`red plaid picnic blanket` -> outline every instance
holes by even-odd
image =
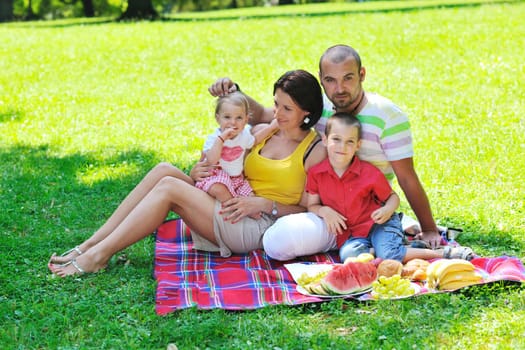
[[[217,253],[194,250],[190,233],[180,219],[165,221],[156,231],[156,238],[154,268],[154,276],[157,281],[156,300],[156,312],[161,316],[177,310],[192,307],[203,309],[221,308],[231,310],[253,309],[278,304],[295,305],[299,304],[326,301],[327,299],[302,294],[297,291],[297,285],[284,263],[270,259],[261,249],[245,254],[236,254],[224,259]],[[492,258],[477,258],[471,261],[485,276],[483,284],[502,280],[520,282],[525,282],[525,269],[520,259],[513,257],[504,256]],[[285,263],[338,263],[337,253],[326,253],[309,256]],[[349,298],[363,301],[372,299],[369,293]],[[421,290],[417,295],[436,293],[421,286]]]
[[[296,284],[282,262],[269,259],[263,250],[256,250],[246,254],[236,254],[224,259],[217,253],[194,250],[189,230],[183,224],[181,219],[165,221],[156,231],[154,276],[157,281],[156,300],[156,312],[161,315],[180,309],[196,306],[201,309],[219,308],[232,310],[253,309],[276,304],[286,304],[291,305],[322,301],[318,298],[304,295],[296,291]],[[305,258],[300,261],[335,263],[337,258],[331,254],[317,254]]]

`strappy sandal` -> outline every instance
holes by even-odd
[[[475,255],[472,249],[468,247],[458,246],[459,247],[445,246],[443,254],[443,258],[448,259],[461,259],[469,261],[473,259]]]
[[[76,259],[74,259],[69,262],[77,269],[79,273],[78,275],[86,274],[85,273],[85,272],[79,265],[76,261]]]
[[[77,246],[61,254],[59,257],[64,257],[68,255],[73,252],[77,253],[78,255],[76,256],[79,256],[83,254],[84,252],[78,247],[80,246]],[[57,255],[53,255],[50,260],[50,262],[53,262],[53,258]]]
[[[80,250],[79,246],[77,246],[65,252],[61,255],[59,256],[63,257],[73,252],[75,252],[79,255],[81,255],[84,253]]]
[[[51,272],[55,274],[57,269],[62,269],[70,265],[71,265],[79,272],[71,275],[71,276],[75,275],[78,276],[82,275],[86,273],[84,269],[80,266],[76,260],[77,259],[73,259],[63,264],[56,264],[54,265],[50,263],[49,262],[48,267],[51,271]]]

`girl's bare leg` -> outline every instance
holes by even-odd
[[[85,272],[95,272],[104,267],[114,254],[151,234],[164,220],[169,210],[173,210],[179,214],[187,224],[210,241],[216,243],[213,227],[213,220],[215,200],[207,194],[184,181],[173,177],[164,177],[131,211],[112,232],[106,234],[104,238],[94,245],[86,252],[74,260]],[[56,274],[63,277],[80,273],[76,267],[71,264],[63,265],[50,265],[51,270]]]
[[[233,196],[225,185],[221,183],[215,183],[209,188],[208,193],[222,203],[229,199],[233,198]]]
[[[160,163],[151,170],[144,178],[128,195],[105,223],[89,238],[77,247],[82,253],[86,253],[89,249],[101,241],[117,228],[131,212],[145,197],[161,179],[167,176],[178,178],[190,184],[194,184],[191,178],[174,166],[168,163]],[[80,254],[74,250],[64,256],[57,256],[54,254],[51,256],[50,263],[59,264],[66,263]]]

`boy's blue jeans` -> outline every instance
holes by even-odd
[[[370,247],[374,249],[375,258],[390,259],[402,261],[406,254],[406,247],[404,244],[404,236],[399,215],[395,212],[390,219],[383,224],[374,224],[371,229],[367,238],[354,238],[350,237],[343,245],[340,249],[339,254],[342,263],[347,257],[355,257],[362,253],[370,253]]]

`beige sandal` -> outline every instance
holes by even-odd
[[[472,249],[468,247],[464,247],[460,246],[456,247],[449,246],[445,246],[443,254],[443,258],[448,259],[461,259],[469,261],[473,259],[475,255]]]

